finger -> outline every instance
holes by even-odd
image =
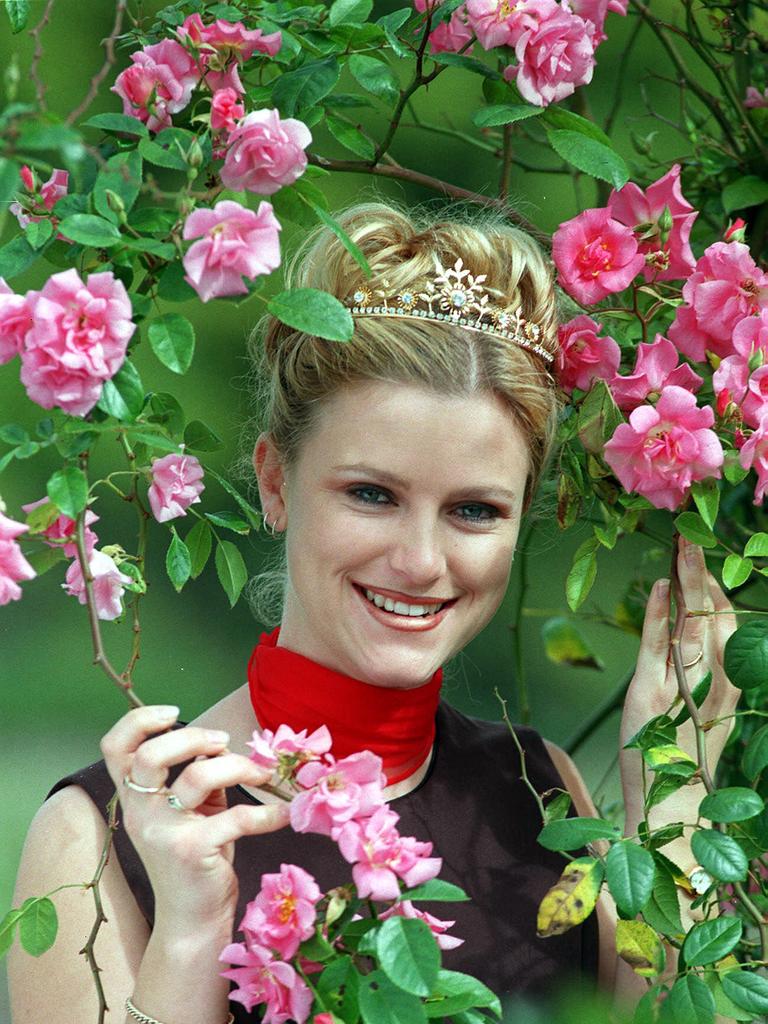
[[[662,688],[666,677],[669,646],[669,580],[661,579],[656,581],[650,592],[645,614],[635,673],[635,678],[643,680],[644,685]]]
[[[201,754],[212,754],[221,752],[226,746],[230,738],[227,732],[190,726],[147,739],[135,750],[130,767],[130,775],[133,781],[140,785],[147,786],[163,785],[172,766]]]
[[[184,768],[170,788],[186,809],[194,809],[206,802],[212,792],[239,784],[258,786],[268,782],[272,774],[270,770],[256,764],[243,754],[227,753],[217,757],[198,760]]]
[[[685,606],[688,612],[711,612],[714,608],[712,597],[710,592],[703,549],[681,537],[679,542],[678,571]],[[681,648],[684,664],[695,660],[707,646],[711,617],[699,614],[687,616],[684,625]]]
[[[730,637],[737,627],[737,620],[731,603],[714,576],[708,572],[707,576],[714,609],[717,614],[714,617],[714,621],[718,643],[718,648],[721,652]]]
[[[207,839],[217,847],[221,847],[246,835],[266,834],[284,827],[290,819],[289,803],[283,801],[274,804],[262,805],[239,804],[204,820]]]
[[[100,746],[108,770],[116,786],[121,786],[123,778],[129,771],[133,754],[149,736],[167,730],[178,718],[179,708],[175,706],[159,705],[146,705],[131,710],[121,717],[103,737]]]

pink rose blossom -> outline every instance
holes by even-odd
[[[515,41],[514,46],[518,64],[505,68],[504,79],[514,81],[524,99],[537,106],[545,106],[571,95],[577,87],[591,81],[594,65],[594,48],[587,22],[553,0],[528,0],[522,11],[535,17],[535,25],[524,30]]]
[[[274,733],[267,729],[253,732],[252,740],[245,744],[251,748],[250,759],[257,764],[270,769],[275,769],[283,761],[290,770],[297,765],[311,761],[317,760],[331,749],[332,741],[331,735],[326,726],[321,726],[308,736],[306,728],[297,733],[286,724],[281,724]]]
[[[490,50],[500,46],[513,47],[524,31],[535,29],[538,23],[536,12],[538,0],[528,0],[512,5],[503,3],[498,0],[468,0],[466,7],[469,24],[484,50]]]
[[[620,424],[604,448],[604,458],[625,489],[642,495],[658,508],[677,509],[693,482],[707,478],[719,478],[724,456],[718,436],[710,428],[715,420],[712,407],[697,408],[695,396],[683,388],[672,385],[664,388],[656,406],[646,405],[638,407],[630,414],[629,423]]]
[[[733,331],[732,342],[734,354],[722,359],[712,378],[714,391],[719,401],[726,402],[725,398],[719,397],[728,391],[728,401],[740,404],[747,392],[751,366],[755,368],[753,360],[756,355],[764,362],[768,357],[768,305],[761,310],[760,316],[747,316],[737,323]]]
[[[291,965],[281,960],[275,959],[269,950],[256,944],[233,943],[227,946],[218,959],[237,966],[219,973],[224,977],[236,982],[238,987],[229,993],[230,1000],[241,1002],[250,1014],[255,1005],[266,1004],[264,1015],[261,1019],[264,1024],[283,1024],[287,1021],[303,1024],[308,1018],[313,1000],[312,993]]]
[[[561,286],[580,303],[589,304],[597,302],[609,294],[623,290],[644,267],[645,260],[638,250],[638,244],[631,229],[612,218],[608,209],[589,209],[560,225],[553,237],[553,258],[558,270]]]
[[[200,71],[195,61],[181,44],[173,40],[166,39],[161,42],[144,48],[131,54],[132,65],[119,74],[111,90],[123,99],[123,113],[143,121],[151,131],[158,131],[172,124],[171,115],[180,111],[189,103],[193,91],[200,79]]]
[[[61,548],[67,557],[74,559],[77,555],[77,546],[74,539],[76,530],[76,521],[61,513],[44,529],[40,535],[48,546],[54,548]],[[85,535],[86,551],[89,556],[98,542],[98,537],[95,532],[89,529],[90,525],[99,520],[99,516],[90,509],[86,509],[85,516]],[[49,499],[45,497],[34,502],[21,505],[24,512],[28,515],[34,510],[49,503]]]
[[[665,386],[676,385],[694,393],[703,385],[703,378],[696,374],[688,364],[679,364],[679,354],[673,343],[662,335],[658,333],[652,343],[641,343],[638,347],[634,372],[626,377],[618,375],[609,381],[609,387],[616,403],[622,411],[629,412],[646,401],[649,395],[661,392]]]
[[[83,416],[98,402],[104,382],[112,377],[123,364],[128,343],[135,330],[130,301],[124,286],[110,271],[91,274],[84,284],[75,268],[51,275],[40,292],[29,291],[27,300],[33,324],[26,334],[21,356],[21,379],[31,400],[47,410],[57,405],[68,414]]]
[[[20,176],[25,187],[28,191],[32,192],[36,191],[37,185],[34,173],[28,165],[23,165],[20,169]]]
[[[25,296],[15,294],[2,277],[0,277],[0,365],[9,361],[22,351],[25,335],[32,325],[31,313]]]
[[[229,137],[225,161],[221,171],[221,179],[225,187],[238,191],[248,190],[263,195],[271,195],[282,187],[291,184],[303,174],[307,164],[305,149],[313,139],[305,123],[293,118],[281,119],[275,109],[262,109],[250,113],[240,121]]]
[[[569,394],[576,388],[587,391],[596,379],[608,380],[618,372],[621,355],[620,347],[611,336],[597,337],[603,327],[587,315],[579,315],[560,327],[558,333],[559,346],[556,363],[557,376],[561,387]]]
[[[36,572],[23,555],[20,547],[15,538],[30,528],[26,525],[13,520],[5,516],[0,510],[0,606],[8,604],[13,600],[19,600],[22,595],[21,589],[18,585],[19,581],[32,579],[36,576]]]
[[[733,335],[737,324],[745,317],[758,313],[768,305],[768,276],[757,267],[746,245],[739,242],[716,242],[707,248],[683,288],[683,297],[686,304],[677,308],[675,319],[668,332],[671,339],[682,353],[695,361],[704,361],[707,349],[722,358],[734,354]]]
[[[42,210],[51,211],[58,200],[67,194],[69,174],[66,170],[54,169],[49,179],[40,187],[40,198],[42,202],[42,207],[35,201],[31,204],[31,208],[24,207],[21,203],[15,202],[10,205],[9,209],[16,217],[22,229],[26,228],[30,222],[40,222],[44,217]],[[29,172],[29,168],[23,167],[21,173],[22,181],[30,192],[36,192],[35,182],[30,173],[25,176],[24,171]]]
[[[382,790],[386,783],[380,758],[369,751],[362,751],[337,761],[331,755],[327,755],[327,763],[311,762],[301,767],[295,779],[306,790],[294,796],[290,808],[291,824],[295,831],[334,835],[338,827],[353,818],[369,816],[384,803]]]
[[[252,57],[256,51],[273,57],[280,51],[282,39],[280,31],[265,35],[261,29],[247,30],[242,22],[230,22],[219,18],[205,26],[198,12],[187,17],[177,33],[180,39],[188,39],[198,52],[200,70],[208,87],[214,92],[227,88],[233,89],[238,95],[243,95],[244,89],[238,73],[238,66]]]
[[[629,182],[619,191],[612,190],[607,205],[611,216],[616,220],[634,229],[639,243],[639,251],[646,256],[645,280],[667,280],[685,278],[694,270],[695,261],[689,242],[691,228],[698,214],[682,195],[680,184],[680,164],[674,164],[672,168],[643,192],[636,184]],[[666,208],[673,219],[671,229],[665,243],[661,239],[659,221]]]
[[[457,52],[472,39],[473,32],[467,23],[467,14],[466,5],[462,5],[451,14],[450,20],[441,22],[430,34],[428,40],[431,53],[448,52]],[[414,6],[417,11],[424,12],[427,8],[427,0],[414,0]],[[436,10],[442,0],[438,0],[438,3],[430,3],[430,10]],[[471,53],[471,46],[465,53]]]
[[[571,0],[570,6],[573,13],[581,17],[587,24],[587,29],[591,40],[595,48],[607,38],[604,29],[604,23],[608,12],[611,11],[625,15],[628,0]]]
[[[768,410],[766,410],[753,433],[746,439],[740,449],[739,460],[744,470],[754,469],[757,475],[758,481],[755,489],[753,504],[760,505],[763,501],[768,485]]]
[[[261,202],[256,213],[231,200],[221,200],[212,208],[198,208],[191,213],[185,222],[183,232],[184,239],[200,238],[187,251],[183,258],[185,279],[195,290],[203,302],[221,296],[247,294],[248,289],[242,277],[251,280],[260,275],[268,274],[280,265],[280,256],[278,232],[282,229],[269,202]]]
[[[231,132],[235,127],[238,119],[243,118],[245,109],[243,105],[238,102],[238,96],[234,89],[227,88],[217,90],[212,99],[211,110],[211,127],[213,131],[222,131]]]
[[[746,93],[743,103],[744,107],[749,108],[761,108],[768,107],[768,87],[765,88],[762,93],[754,86],[747,86]]]
[[[438,946],[444,950],[456,948],[465,941],[461,938],[445,934],[455,923],[455,921],[442,921],[429,913],[414,906],[412,902],[408,900],[397,901],[393,907],[379,914],[379,920],[385,920],[392,916],[401,916],[411,919],[420,919],[426,923],[435,936]]]
[[[187,508],[191,505],[200,502],[200,495],[205,488],[202,482],[204,471],[197,458],[193,455],[170,453],[164,457],[153,460],[151,465],[152,481],[148,491],[148,498],[153,514],[158,522],[163,522],[186,515]]]
[[[92,586],[98,619],[113,620],[122,614],[123,610],[121,601],[124,587],[132,582],[131,578],[120,571],[114,560],[103,551],[95,549],[90,555],[89,567],[93,580]],[[79,561],[76,557],[68,568],[62,588],[70,595],[78,598],[79,604],[86,604],[86,588]]]
[[[764,365],[754,371],[747,382],[746,394],[742,403],[742,413],[744,421],[750,426],[757,427],[763,415],[768,409],[768,365]]]
[[[261,888],[254,900],[249,903],[240,928],[246,935],[249,945],[255,944],[273,949],[283,960],[290,960],[297,952],[300,944],[315,933],[316,905],[322,894],[314,878],[300,867],[290,864],[281,864],[280,873],[261,875]]]

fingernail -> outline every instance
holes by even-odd
[[[227,731],[211,730],[206,730],[206,737],[208,741],[214,744],[224,744],[229,743],[230,735]]]
[[[162,721],[171,721],[176,719],[180,713],[180,708],[177,706],[172,706],[156,706],[154,710],[158,719]]]
[[[670,583],[669,579],[659,579],[656,584],[659,598],[664,599],[668,596],[669,593]]]

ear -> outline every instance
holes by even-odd
[[[261,434],[257,440],[253,454],[253,463],[258,483],[261,503],[265,519],[276,529],[281,532],[287,528],[287,511],[283,494],[284,485],[286,481],[282,457],[270,434]]]

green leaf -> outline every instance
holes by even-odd
[[[0,957],[4,956],[13,943],[17,924],[22,912],[20,909],[11,909],[6,914],[0,923]]]
[[[171,393],[157,392],[151,395],[149,404],[152,411],[147,420],[163,425],[172,435],[181,434],[184,428],[185,422],[184,412],[178,400]]]
[[[752,1012],[764,1014],[768,1012],[768,981],[763,977],[751,971],[739,970],[724,972],[720,979],[725,993],[736,1005]]]
[[[314,976],[314,983],[325,1004],[344,1021],[357,1021],[359,1017],[358,997],[359,977],[350,956],[342,956],[330,963],[319,975]]]
[[[427,1019],[424,1007],[419,998],[404,991],[392,983],[383,971],[376,970],[360,978],[359,985],[359,1006],[364,1024],[420,1024]]]
[[[18,424],[11,423],[0,426],[0,440],[8,444],[15,445],[23,444],[29,440],[29,435],[26,429]]]
[[[619,919],[616,926],[616,950],[619,956],[632,967],[635,973],[643,977],[654,977],[664,969],[666,957],[663,944],[652,928],[643,922]]]
[[[177,144],[177,138],[173,136],[166,137],[164,146],[160,141],[160,134],[155,139],[143,138],[139,141],[138,152],[143,158],[154,165],[174,170],[186,171],[187,167],[185,156],[185,150]]]
[[[645,805],[646,812],[661,803],[687,783],[686,777],[679,775],[667,775],[661,774],[656,776],[648,792],[648,796]]]
[[[707,527],[713,531],[719,508],[720,498],[720,491],[714,479],[693,482],[691,490],[696,506]]]
[[[340,225],[324,208],[311,199],[300,193],[302,200],[313,209],[320,220],[328,226],[356,261],[368,279],[372,276],[370,265],[362,252]],[[331,340],[349,340],[348,338]]]
[[[542,114],[544,108],[526,104],[518,104],[514,105],[502,104],[488,106],[477,110],[472,119],[474,124],[479,127],[490,127],[504,125],[537,116]]]
[[[443,880],[435,878],[412,889],[406,890],[400,896],[400,900],[421,901],[441,901],[446,902],[467,901],[470,897],[458,886]]]
[[[367,91],[379,97],[389,100],[395,100],[399,97],[400,89],[398,80],[391,68],[385,63],[373,57],[362,54],[353,54],[350,58],[348,65],[350,72],[358,83]]]
[[[66,217],[59,223],[59,231],[67,238],[77,243],[96,248],[110,248],[121,242],[121,235],[116,226],[102,217],[90,214],[80,213]]]
[[[579,547],[575,553],[572,565],[566,580],[566,594],[568,605],[572,611],[576,611],[589,594],[597,574],[597,549],[600,543],[594,538],[588,538]]]
[[[555,152],[573,166],[595,178],[606,181],[618,190],[629,180],[630,172],[623,158],[611,148],[593,138],[574,131],[557,129],[548,131],[548,140]]]
[[[732,951],[741,939],[743,926],[740,919],[731,917],[721,917],[712,920],[696,924],[688,933],[682,947],[683,956],[688,967],[701,966],[718,961]]]
[[[411,8],[402,8],[377,19],[376,24],[380,25],[384,31],[388,42],[390,46],[397,56],[402,57],[408,57],[411,51],[406,47],[396,34],[399,29],[407,22],[413,12]]]
[[[572,621],[563,617],[557,617],[546,621],[542,627],[542,637],[546,654],[549,659],[555,663],[602,670],[604,666],[594,653],[587,645],[581,634]]]
[[[746,545],[743,552],[745,557],[768,557],[768,533],[758,532],[751,536]]]
[[[166,556],[166,568],[169,578],[177,592],[181,591],[191,574],[191,555],[185,543],[181,539],[176,532],[175,526],[171,526],[172,538]]]
[[[291,117],[295,115],[296,111],[305,108],[312,108],[334,88],[340,76],[340,67],[336,56],[330,56],[322,60],[309,62],[294,70],[286,72],[277,78],[273,91],[273,101],[285,116]]]
[[[677,979],[667,998],[668,1009],[677,1024],[714,1024],[715,1006],[713,995],[701,978],[694,974],[689,974]]]
[[[251,527],[250,523],[234,512],[228,511],[223,511],[218,513],[206,512],[205,514],[206,518],[215,525],[224,528],[229,529],[240,534],[249,534]]]
[[[712,993],[715,1001],[716,1013],[729,1021],[753,1021],[753,1014],[737,1006],[725,993],[721,980],[722,973],[714,969],[704,970],[702,977],[705,983]]]
[[[755,780],[768,764],[768,723],[756,731],[747,744],[742,757],[742,768],[747,778]]]
[[[365,160],[373,160],[375,155],[375,147],[372,141],[363,134],[360,129],[331,114],[326,114],[326,121],[327,127],[340,144]]]
[[[133,149],[113,155],[100,170],[93,187],[94,207],[104,217],[115,224],[119,222],[118,214],[109,206],[108,190],[119,196],[123,203],[126,212],[130,210],[138,197],[142,180],[142,160],[139,153]]]
[[[671,874],[665,870],[661,869],[657,863],[656,878],[651,896],[642,910],[643,917],[650,926],[658,932],[671,936],[677,936],[684,932],[680,914],[680,908],[677,887]]]
[[[712,672],[708,671],[702,679],[696,685],[691,692],[691,696],[696,707],[700,709],[711,688],[712,680]],[[690,718],[690,714],[687,705],[683,704],[682,708],[673,721],[673,725],[678,727]]]
[[[5,0],[5,6],[13,34],[18,34],[27,26],[29,14],[29,0]]]
[[[129,115],[117,113],[102,113],[93,116],[84,122],[82,126],[98,128],[111,133],[120,133],[149,138],[149,132],[145,124],[138,119]]]
[[[561,130],[565,130],[578,133],[595,140],[607,147],[611,147],[611,140],[599,126],[588,119],[576,114],[562,106],[553,104],[544,110],[543,119],[550,128]]]
[[[183,302],[197,299],[197,293],[184,279],[184,267],[180,261],[170,263],[161,273],[158,279],[158,295],[164,299],[176,302]]]
[[[48,481],[46,489],[49,499],[69,518],[74,519],[86,507],[88,496],[88,481],[82,470],[74,466],[68,466],[56,472]]]
[[[722,201],[724,210],[726,214],[752,206],[761,204],[768,200],[768,181],[753,175],[746,175],[727,185],[722,192]]]
[[[403,990],[417,996],[429,996],[435,983],[440,967],[440,951],[433,933],[424,921],[396,915],[387,919],[378,929],[376,937],[376,952],[380,967],[393,983]]]
[[[328,19],[331,27],[348,24],[353,25],[360,25],[367,21],[373,9],[373,0],[334,0],[330,7]]]
[[[729,589],[739,586],[745,582],[751,574],[753,567],[752,561],[748,558],[743,558],[735,554],[731,554],[726,557],[722,571],[722,578],[724,586]]]
[[[36,250],[40,249],[53,235],[53,226],[50,220],[44,219],[39,221],[31,221],[27,226],[24,233],[27,240],[32,248]]]
[[[194,580],[200,575],[208,560],[212,547],[212,532],[206,520],[198,520],[186,536],[185,541],[190,557],[190,575]]]
[[[749,470],[741,467],[739,460],[739,451],[726,451],[723,466],[723,475],[728,482],[735,486],[742,481],[748,476]]]
[[[691,847],[698,864],[716,879],[725,882],[744,881],[747,875],[748,863],[745,853],[736,841],[731,837],[713,829],[694,831],[691,840]]]
[[[22,906],[21,914],[18,920],[19,930],[19,939],[24,950],[32,956],[38,957],[51,948],[55,941],[58,929],[58,920],[55,906],[49,898],[45,897],[27,899]]]
[[[674,520],[675,527],[682,536],[693,543],[708,548],[717,547],[717,538],[701,516],[694,512],[681,512]]]
[[[426,1014],[428,1018],[451,1016],[453,1018],[456,1013],[475,1007],[487,1007],[498,1016],[501,1016],[501,1005],[497,996],[486,986],[474,977],[456,971],[440,970],[432,993],[425,1005]]]
[[[128,560],[124,560],[120,565],[120,570],[131,578],[132,582],[124,585],[126,589],[132,592],[142,594],[147,593],[147,584],[138,566]]]
[[[193,419],[187,426],[184,432],[184,441],[186,448],[205,452],[216,451],[224,446],[224,442],[214,431],[201,421]]]
[[[125,431],[130,442],[146,444],[149,448],[170,453],[179,453],[179,445],[175,442],[160,434],[154,433],[148,430],[129,428]]]
[[[768,678],[768,620],[759,618],[750,618],[731,635],[726,644],[724,655],[724,668],[732,684],[742,690],[758,687]]]
[[[587,451],[602,454],[604,444],[615,432],[618,425],[623,422],[622,414],[616,405],[612,395],[604,380],[596,380],[581,404],[578,416],[578,429],[579,437]]]
[[[153,351],[162,364],[177,374],[185,374],[191,365],[195,347],[195,334],[193,326],[188,319],[176,313],[167,313],[152,321],[148,328],[148,338]]]
[[[643,750],[643,758],[645,762],[654,772],[681,776],[687,778],[694,774],[698,766],[696,761],[685,751],[674,743],[668,743]]]
[[[560,792],[553,798],[546,803],[544,810],[544,824],[564,819],[570,810],[572,799],[569,792]]]
[[[279,320],[287,325],[307,334],[333,341],[348,341],[352,337],[354,326],[350,312],[338,299],[326,292],[311,288],[302,288],[284,291],[274,296],[267,305],[268,311]]]
[[[765,808],[764,800],[753,790],[746,787],[728,787],[717,790],[703,798],[699,807],[699,815],[716,822],[723,822],[728,823],[746,820],[760,814]]]
[[[445,66],[457,67],[491,80],[498,80],[502,77],[499,72],[478,59],[461,54],[449,52],[441,52],[429,55],[434,62]]]
[[[538,837],[538,842],[547,849],[555,851],[568,851],[577,849],[592,841],[602,839],[617,840],[620,836],[619,828],[605,820],[591,817],[573,817],[551,822],[544,826]]]
[[[0,248],[0,276],[8,281],[22,273],[38,258],[39,252],[32,247],[24,236],[18,236]]]
[[[130,361],[126,360],[112,379],[105,382],[102,391],[97,407],[118,420],[129,422],[133,422],[141,412],[144,406],[145,393],[143,384],[136,368]]]
[[[262,520],[261,513],[254,508],[227,479],[216,472],[209,467],[206,471],[215,478],[223,488],[236,502],[253,529],[260,530],[262,525]]]
[[[235,605],[246,582],[248,577],[246,566],[239,550],[232,542],[224,540],[217,543],[215,562],[217,573],[220,583],[228,597],[231,608]]]
[[[606,858],[606,879],[610,890],[621,913],[630,918],[636,916],[649,900],[654,885],[655,869],[652,855],[644,848],[629,840],[621,840],[611,845]]]

